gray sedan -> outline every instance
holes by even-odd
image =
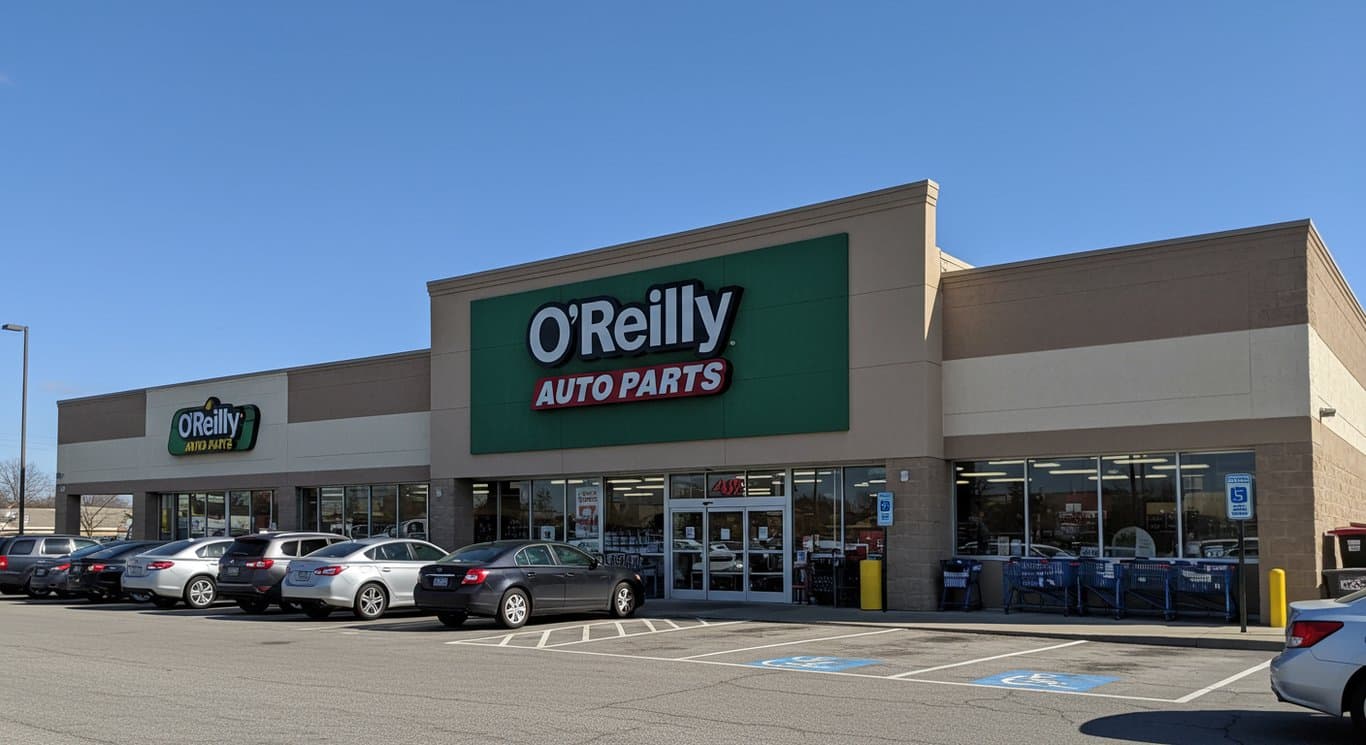
[[[1348,712],[1358,731],[1366,732],[1366,650],[1361,641],[1366,634],[1366,589],[1338,599],[1295,602],[1291,604],[1284,651],[1270,663],[1271,687],[1278,699],[1336,716]]]
[[[209,537],[172,542],[136,556],[129,560],[122,580],[125,590],[151,593],[153,604],[160,608],[171,608],[183,600],[191,609],[205,609],[216,600],[216,577],[219,559],[233,542],[233,538]]]
[[[338,608],[350,608],[356,617],[367,620],[381,617],[388,608],[413,607],[413,588],[417,584],[420,568],[447,555],[444,550],[426,541],[387,537],[379,537],[349,541],[331,545],[292,562],[281,590],[284,600],[300,604],[310,618],[324,618]]]

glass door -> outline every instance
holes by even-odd
[[[709,508],[706,513],[707,525],[707,594],[709,599],[745,599],[746,586],[745,579],[746,570],[745,551],[745,510],[739,509]]]
[[[781,602],[787,599],[786,580],[785,514],[785,510],[759,508],[746,510],[747,540],[746,565],[748,572],[747,591],[750,599]]]
[[[788,601],[790,547],[787,543],[787,511],[781,503],[748,505],[735,501],[719,506],[696,505],[676,506],[671,510],[670,596],[681,599],[783,602]]]
[[[705,564],[702,540],[705,536],[705,510],[677,510],[672,513],[673,522],[671,547],[672,577],[671,589],[674,597],[685,598],[706,599]]]

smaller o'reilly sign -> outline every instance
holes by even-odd
[[[167,449],[173,456],[245,451],[253,449],[256,442],[260,414],[258,406],[225,404],[215,397],[209,397],[202,407],[180,409],[173,414]]]

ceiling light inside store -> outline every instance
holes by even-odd
[[[773,493],[768,489],[764,489],[752,488],[748,491],[748,495],[755,496],[769,496]]]
[[[869,486],[868,482],[861,482],[854,484],[855,489],[856,488],[866,488]]]
[[[1101,479],[1106,480],[1118,480],[1130,478],[1125,475],[1112,475],[1108,474],[1101,477]],[[1093,475],[1088,477],[1090,481],[1091,480],[1097,480],[1096,476]]]
[[[794,479],[793,484],[809,484],[817,482],[813,477],[809,479]]]
[[[1144,478],[1150,479],[1161,478],[1169,478],[1168,474],[1150,473],[1144,475]]]
[[[885,484],[887,480],[883,479],[870,479],[868,483],[873,484]]]
[[[988,461],[988,465],[1017,465],[1025,463],[1023,460],[997,460],[995,461]]]
[[[795,476],[815,476],[815,470],[811,470],[803,471],[799,470],[793,472]]]
[[[641,479],[635,478],[618,478],[614,479],[608,479],[609,483],[614,484],[634,484],[641,483]]]
[[[1007,478],[992,478],[986,479],[990,483],[1022,483],[1026,480],[1022,477],[1009,477]]]
[[[1031,466],[1035,468],[1042,468],[1046,469],[1051,468],[1059,468],[1061,464],[1053,462],[1036,462],[1031,463]]]
[[[971,483],[967,480],[957,480],[955,484],[964,485]]]
[[[623,494],[620,496],[629,497],[651,497],[656,495],[649,492],[628,492]]]
[[[550,483],[553,485],[563,485],[566,483],[565,480],[560,479],[562,480],[552,480]]]
[[[960,475],[967,477],[971,477],[975,478],[986,477],[1007,476],[1009,473],[1002,471],[984,471],[980,472],[964,472]]]
[[[1065,469],[1051,470],[1048,472],[1052,475],[1077,475],[1090,474],[1094,476],[1096,472],[1096,468],[1091,468],[1087,469]]]
[[[665,479],[661,476],[652,476],[650,477],[644,477],[643,480],[648,483],[662,483]]]
[[[1125,458],[1109,459],[1118,464],[1138,464],[1161,463],[1168,463],[1169,459],[1161,457],[1134,457],[1132,458]]]

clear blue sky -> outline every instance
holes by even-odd
[[[0,6],[0,321],[31,325],[30,459],[54,471],[57,399],[423,347],[430,342],[425,281],[677,231],[927,178],[940,182],[939,241],[945,249],[979,265],[1307,217],[1313,217],[1353,287],[1366,287],[1366,3],[1099,3],[559,2],[527,3],[31,3]],[[0,459],[18,455],[20,338],[0,333]]]

